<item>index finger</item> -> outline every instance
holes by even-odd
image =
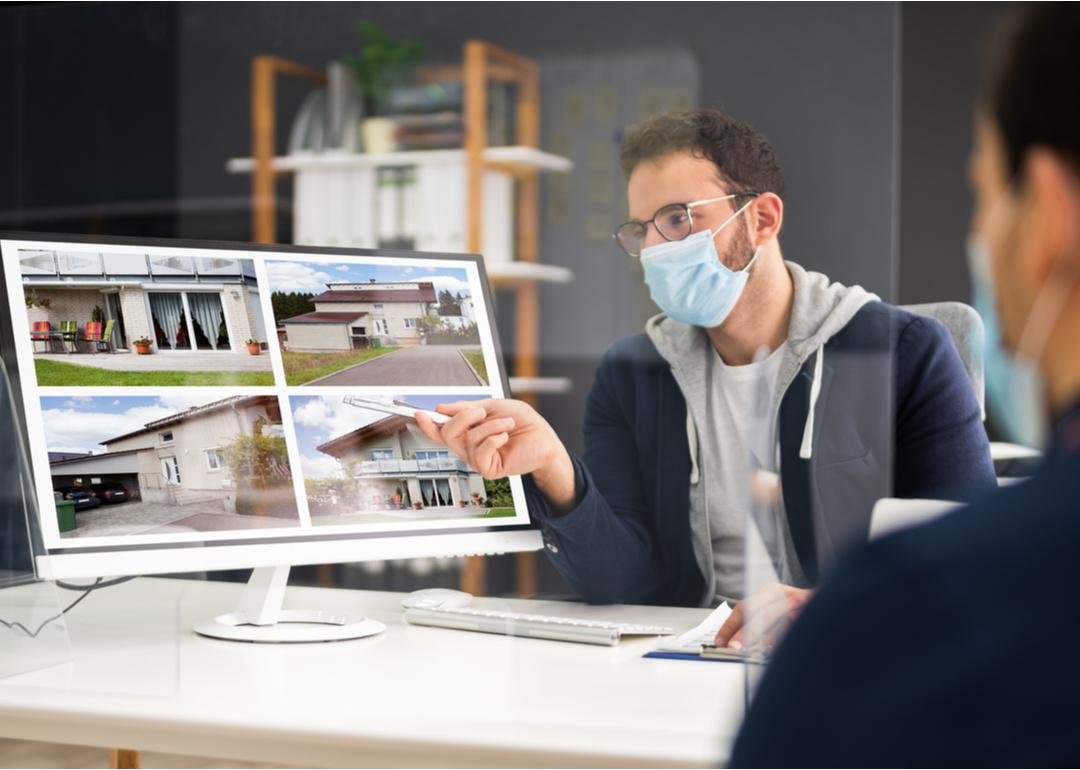
[[[422,410],[418,410],[415,416],[415,420],[422,433],[429,439],[441,445],[446,445],[445,441],[442,437],[440,427],[426,414]]]
[[[733,610],[727,619],[717,632],[714,642],[715,646],[722,647],[727,646],[735,634],[744,625],[744,602],[739,602]]]
[[[463,400],[437,405],[435,411],[452,417],[465,409],[478,407],[486,411],[493,403],[496,399],[488,398],[483,399],[471,400]]]

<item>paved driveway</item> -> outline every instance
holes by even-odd
[[[335,386],[468,386],[485,385],[476,376],[461,354],[462,347],[453,345],[422,345],[386,354],[308,383],[308,385]]]
[[[277,518],[226,513],[220,502],[205,502],[180,505],[142,501],[124,502],[76,512],[77,529],[60,534],[63,539],[71,538],[193,532],[208,532],[298,526],[298,518]]]

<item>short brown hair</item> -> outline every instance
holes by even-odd
[[[715,165],[722,180],[733,187],[732,192],[771,192],[783,198],[784,194],[784,179],[776,153],[767,140],[750,126],[715,110],[696,110],[659,114],[631,127],[624,138],[620,150],[620,163],[627,178],[640,163],[678,151],[689,151],[698,157],[707,158]]]

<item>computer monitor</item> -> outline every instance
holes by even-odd
[[[486,479],[418,430],[410,412],[450,401],[509,396],[483,260],[474,255],[144,239],[0,234],[3,263],[3,356],[13,380],[40,513],[42,552],[35,565],[42,578],[69,578],[255,568],[239,610],[197,627],[199,633],[251,641],[353,638],[382,630],[379,623],[280,609],[288,565],[538,550],[543,542],[527,511],[521,478]]]

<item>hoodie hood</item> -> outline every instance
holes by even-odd
[[[796,263],[787,261],[786,266],[793,281],[793,302],[785,354],[781,365],[773,400],[774,407],[778,403],[806,361],[834,335],[843,328],[866,303],[880,299],[860,286],[849,286],[833,281],[823,274],[806,270]],[[660,354],[669,364],[687,402],[687,428],[692,464],[692,482],[696,483],[698,474],[696,425],[691,404],[703,404],[705,396],[705,381],[702,363],[709,352],[710,343],[704,329],[675,321],[662,312],[646,322],[646,332]],[[815,363],[810,405],[800,455],[809,460],[812,447],[814,408],[820,389],[824,356],[822,351]]]

